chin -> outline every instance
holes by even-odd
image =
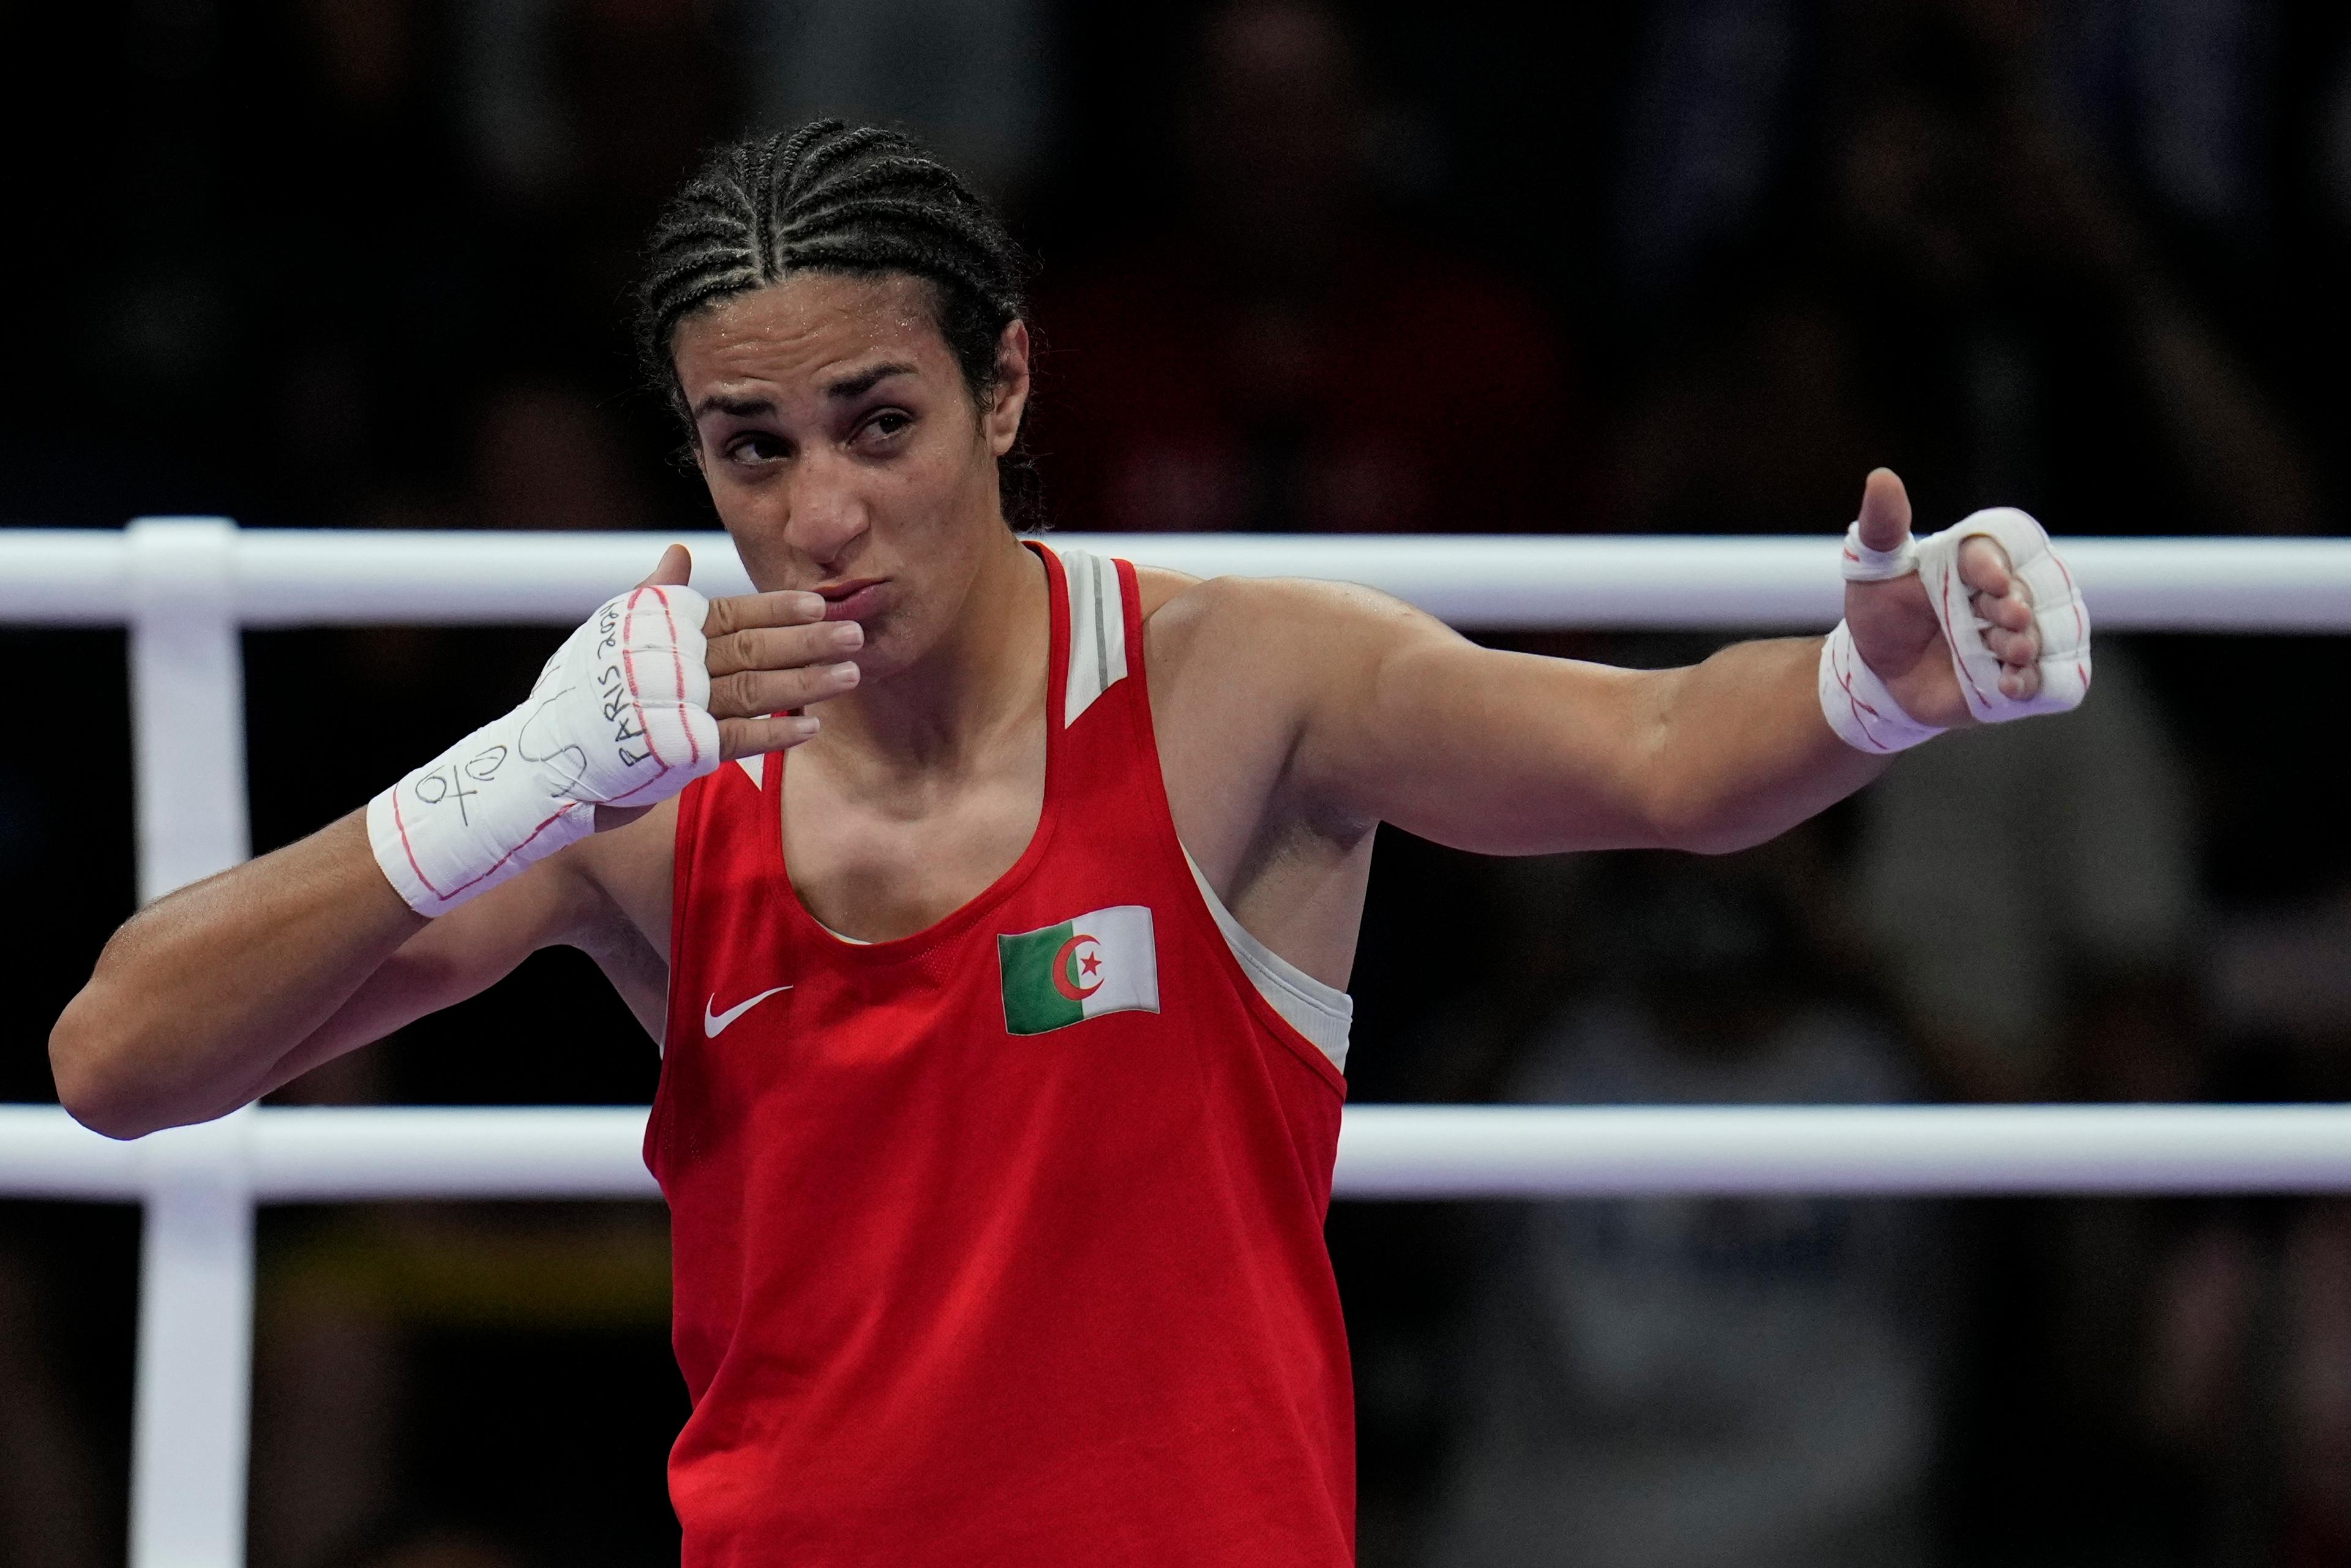
[[[864,643],[852,657],[861,671],[861,684],[889,678],[916,663],[927,646],[927,641],[911,634],[903,612],[887,612],[863,622]]]

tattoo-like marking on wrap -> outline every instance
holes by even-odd
[[[465,801],[480,791],[466,786],[468,779],[478,784],[489,783],[508,758],[507,748],[502,745],[493,745],[460,765],[455,764],[419,775],[413,789],[419,804],[428,808],[455,801],[462,821],[471,824],[471,814]]]
[[[423,774],[416,781],[415,790],[418,800],[428,808],[454,800],[459,810],[461,821],[470,824],[470,814],[464,802],[479,791],[466,787],[459,768],[452,767]]]
[[[588,760],[584,750],[576,743],[569,743],[544,753],[535,753],[531,748],[534,727],[549,716],[555,704],[571,689],[565,687],[549,695],[534,706],[531,714],[518,728],[516,739],[516,752],[526,763],[538,764],[561,760],[569,774],[563,784],[566,790],[577,784],[588,772]]]

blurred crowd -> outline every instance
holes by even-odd
[[[2285,535],[2351,531],[2341,463],[2351,229],[2351,10],[2310,0],[1651,0],[1618,6],[1334,5],[1292,0],[1109,7],[1042,0],[101,0],[0,15],[0,186],[15,374],[0,386],[0,526],[113,526],[147,512],[228,514],[246,526],[702,529],[712,518],[661,403],[636,389],[622,318],[640,234],[702,147],[827,112],[909,127],[998,200],[1038,261],[1036,442],[1050,523],[1083,530],[1837,531],[1873,465],[1896,467],[1932,528],[1985,504],[2026,506],[2061,534]],[[1358,1366],[1364,1562],[1374,1568],[1827,1568],[1918,1564],[2351,1565],[2351,1206],[2334,1200],[1340,1204],[1330,1223]],[[2328,786],[2313,702],[2351,670],[2334,639],[2105,637],[2096,695],[2075,716],[1938,740],[1820,822],[1744,856],[1479,861],[1387,834],[1357,968],[1356,1100],[1655,1103],[2351,1099],[2351,833]],[[684,1404],[665,1345],[666,1236],[649,1207],[529,1205],[274,1211],[264,1218],[252,1522],[255,1568],[582,1568],[674,1559],[660,1460]],[[122,1551],[136,1218],[101,1207],[0,1205],[0,1562],[94,1568]],[[328,821],[528,684],[548,632],[277,632],[248,636],[255,843],[279,844]],[[21,745],[0,756],[0,872],[37,900],[8,972],[31,1006],[0,1053],[0,1099],[49,1100],[45,1031],[132,897],[120,636],[0,630],[80,701],[71,762]],[[547,954],[496,992],[292,1087],[308,1102],[643,1103],[656,1057],[582,959]],[[1702,656],[1710,641],[1594,633],[1491,639],[1548,653],[1656,665]]]

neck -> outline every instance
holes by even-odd
[[[1046,575],[1041,563],[1008,530],[995,535],[948,629],[920,661],[890,677],[824,704],[820,709],[828,747],[883,769],[949,770],[986,750],[990,741],[1040,713],[1050,632]]]

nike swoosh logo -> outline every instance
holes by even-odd
[[[705,1038],[714,1039],[756,1005],[772,996],[794,988],[790,985],[783,985],[762,992],[720,1013],[713,1014],[711,1008],[716,998],[714,993],[705,1003],[704,1024]]]

